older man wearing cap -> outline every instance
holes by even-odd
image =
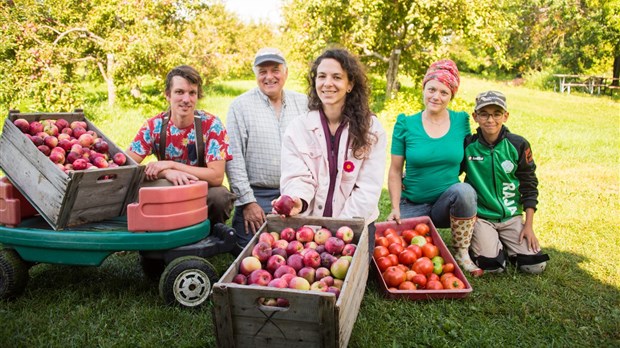
[[[263,48],[256,53],[253,64],[253,68],[258,86],[236,98],[230,106],[227,116],[227,128],[230,139],[230,151],[234,159],[226,163],[226,170],[231,189],[238,197],[232,224],[236,232],[239,246],[245,246],[265,221],[265,214],[271,211],[271,201],[279,196],[281,140],[288,125],[294,118],[307,113],[308,109],[307,95],[283,89],[288,75],[288,70],[284,56],[280,50],[273,48]]]

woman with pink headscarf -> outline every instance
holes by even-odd
[[[431,64],[423,80],[423,98],[425,110],[412,115],[400,114],[394,126],[391,151],[391,161],[388,177],[388,185],[392,206],[392,210],[387,219],[400,223],[402,218],[429,216],[435,226],[442,228],[451,228],[455,259],[464,270],[474,276],[481,276],[483,271],[473,263],[468,253],[476,217],[476,191],[469,185],[459,181],[460,165],[464,155],[464,138],[471,133],[468,113],[449,110],[448,105],[457,92],[460,80],[458,69],[453,61],[446,59]]]

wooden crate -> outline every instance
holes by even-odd
[[[218,347],[347,347],[365,290],[369,267],[368,234],[363,219],[337,219],[317,217],[294,217],[283,220],[278,216],[269,215],[266,222],[218,282],[213,286],[214,317],[217,336]],[[349,225],[355,233],[353,242],[358,245],[338,299],[331,293],[235,284],[231,281],[238,272],[240,261],[251,254],[252,249],[257,242],[259,233],[281,230],[286,227],[298,228],[305,225],[325,227],[335,232],[339,226]],[[260,305],[257,300],[262,297],[286,298],[290,304],[288,308],[271,307]]]
[[[16,187],[55,230],[90,222],[100,221],[125,214],[126,205],[136,200],[140,182],[143,176],[144,168],[127,156],[127,164],[120,167],[65,173],[36,148],[37,147],[11,122],[18,118],[24,118],[30,122],[36,120],[65,118],[69,123],[77,120],[86,122],[89,130],[93,130],[109,144],[109,152],[112,156],[118,152],[123,152],[101,131],[85,117],[80,108],[71,113],[20,113],[16,111],[10,111],[0,138],[0,167]]]

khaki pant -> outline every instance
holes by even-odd
[[[473,237],[471,243],[471,250],[475,257],[482,256],[488,258],[493,258],[497,257],[500,251],[505,248],[508,256],[512,256],[517,254],[526,255],[532,255],[536,254],[534,251],[528,250],[526,238],[519,244],[519,237],[523,227],[523,219],[519,216],[501,223],[497,223],[478,218],[475,224]]]
[[[224,186],[218,186],[214,187],[209,187],[207,197],[208,217],[212,225],[219,223],[225,223],[230,218],[236,196],[236,195],[232,193]],[[143,181],[140,187],[151,187],[172,186],[174,185],[164,178],[152,181]]]

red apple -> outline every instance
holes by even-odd
[[[304,254],[303,259],[304,265],[308,267],[311,267],[315,269],[321,266],[321,259],[319,253],[315,251],[317,250],[312,249],[308,249],[308,251]]]
[[[50,149],[55,148],[58,144],[58,138],[54,136],[50,135],[49,135],[44,138],[44,144],[50,148]]]
[[[61,134],[66,134],[70,136],[73,136],[73,130],[69,127],[67,127],[61,130]]]
[[[299,290],[308,290],[310,289],[310,285],[308,281],[304,278],[300,277],[296,277],[292,279],[291,279],[289,283],[289,288],[291,288]]]
[[[288,228],[284,228],[280,233],[280,238],[286,241],[290,242],[294,240],[295,240],[296,234],[295,230],[293,228],[287,227]]]
[[[287,259],[287,265],[291,266],[297,273],[304,265],[303,260],[303,256],[300,254],[291,254]]]
[[[94,140],[98,139],[99,137],[97,133],[92,130],[87,130],[86,134],[88,134],[92,136]]]
[[[63,152],[57,151],[52,151],[49,156],[49,158],[52,162],[63,165],[62,164],[65,162],[65,156]],[[61,151],[65,151],[63,150],[61,149]]]
[[[126,157],[124,153],[118,152],[113,157],[113,162],[120,166],[124,165],[126,162]]]
[[[272,248],[272,256],[275,255],[279,255],[285,258],[285,259],[289,256],[284,248],[276,247],[274,248]]]
[[[281,265],[274,273],[274,277],[277,278],[283,278],[285,274],[290,274],[294,276],[298,275],[297,274],[296,270],[290,266],[288,265]]]
[[[40,145],[36,147],[46,156],[49,156],[51,150],[50,149],[47,145]]]
[[[276,302],[278,307],[285,307],[283,308],[289,307],[289,301],[287,299],[283,298],[277,298]]]
[[[334,278],[330,275],[328,276],[326,276],[321,279],[320,280],[326,284],[328,286],[333,286],[334,282]]]
[[[272,254],[272,250],[271,245],[265,242],[260,242],[260,241],[253,247],[252,252],[252,256],[256,257],[258,259],[262,262],[266,262]]]
[[[265,242],[269,244],[269,245],[273,247],[275,242],[275,240],[271,234],[266,232],[259,234],[259,241]]]
[[[286,260],[283,256],[279,255],[271,255],[267,261],[267,263],[265,269],[272,273],[273,274],[280,266],[285,265],[286,265]]]
[[[288,288],[288,282],[285,280],[281,278],[274,278],[276,279],[272,279],[268,284],[269,287],[282,288]]]
[[[70,151],[66,156],[66,162],[70,164],[73,164],[77,159],[81,159],[81,155],[76,152],[72,151]]]
[[[342,255],[345,256],[353,256],[357,248],[355,244],[346,244],[343,249],[342,251]]]
[[[348,226],[341,226],[336,232],[336,237],[343,240],[345,243],[349,243],[353,240],[354,236],[354,233],[352,229]]]
[[[252,271],[248,277],[248,284],[252,285],[256,285],[267,286],[272,279],[272,275],[267,271],[263,269],[257,269],[253,271]]]
[[[340,294],[340,289],[337,287],[333,286],[329,286],[327,290],[327,292],[332,293],[338,298]]]
[[[49,124],[44,126],[43,131],[49,135],[56,136],[59,134],[58,128],[53,124]]]
[[[30,123],[26,120],[22,118],[20,118],[13,121],[14,125],[23,133],[28,134],[30,130]]]
[[[70,128],[74,130],[77,128],[82,128],[86,129],[87,127],[87,123],[84,121],[74,121],[70,123]]]
[[[303,243],[306,243],[314,240],[314,230],[311,228],[307,226],[303,226],[299,228],[298,228],[296,232],[296,240],[297,240]]]
[[[315,280],[315,275],[316,271],[315,268],[309,267],[304,267],[299,270],[297,274],[301,277],[305,279],[310,283],[313,283]]]
[[[246,285],[247,283],[247,277],[244,275],[239,273],[233,277],[233,283],[241,284],[242,285]]]
[[[38,147],[39,146],[44,144],[44,143],[43,139],[35,135],[27,135],[31,138],[30,139],[34,144],[34,145]]]
[[[253,256],[248,256],[241,260],[239,272],[240,271],[242,274],[247,276],[252,272],[258,269],[261,269],[262,265],[259,259]],[[74,166],[75,168],[75,164],[74,162]]]
[[[342,290],[342,286],[344,285],[344,281],[340,279],[334,279],[334,284],[333,286],[341,290]]]
[[[94,140],[93,145],[93,149],[98,152],[101,153],[107,153],[109,150],[109,146],[107,142],[100,138],[98,138]]]
[[[326,251],[320,254],[321,260],[321,266],[328,268],[332,267],[331,266],[337,259],[335,256]]]
[[[293,269],[292,268],[290,269],[294,272],[292,273],[286,273],[284,274],[279,278],[284,280],[288,283],[287,284],[291,281],[290,280],[297,276]],[[290,266],[285,266],[288,267]]]
[[[319,246],[318,245],[316,242],[312,241],[308,242],[307,241],[304,245],[304,248],[309,249],[307,248],[311,249],[315,249]]]
[[[36,121],[32,121],[29,125],[29,131],[31,135],[35,135],[40,132],[43,132],[43,126],[40,122]]]
[[[74,138],[78,139],[84,134],[86,134],[86,129],[85,129],[81,127],[75,127],[77,128],[73,128],[72,134]]]
[[[324,245],[318,245],[315,249],[318,253],[319,251],[319,254],[323,253],[325,250],[325,245],[323,244]]]
[[[291,211],[294,207],[295,203],[292,197],[291,197],[287,195],[281,195],[274,203],[273,207],[276,213],[280,215],[289,216],[290,216]]]
[[[287,254],[290,255],[301,252],[304,248],[302,243],[298,241],[294,240],[289,242],[286,248]]]
[[[58,128],[59,131],[61,131],[69,126],[69,125],[68,121],[62,118],[60,118],[56,120],[55,124]]]
[[[289,242],[283,239],[279,239],[275,241],[273,247],[276,248],[286,249],[287,245],[288,247]]]
[[[325,248],[327,252],[333,255],[336,255],[341,253],[344,247],[345,243],[343,240],[337,237],[332,237],[328,238],[325,244]]]
[[[315,274],[316,280],[320,280],[323,278],[331,275],[331,273],[328,268],[324,267],[318,267]]]
[[[318,230],[317,231],[314,236],[314,241],[319,245],[324,245],[328,238],[333,236],[332,235],[331,231],[326,228],[322,228]]]
[[[78,137],[79,144],[83,146],[81,147],[89,147],[93,144],[94,140],[94,138],[89,134],[83,134]]]

